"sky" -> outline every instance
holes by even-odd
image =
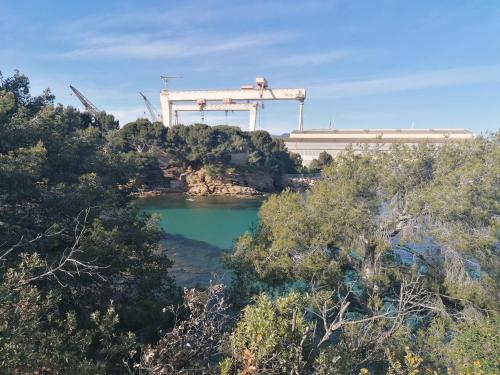
[[[138,92],[142,91],[159,111],[159,92],[164,87],[159,75],[177,75],[182,77],[168,83],[171,90],[234,88],[254,83],[256,76],[265,76],[272,88],[302,87],[307,89],[304,111],[304,129],[337,128],[466,128],[477,134],[500,129],[500,0],[427,0],[411,1],[389,0],[215,1],[149,1],[103,0],[69,1],[0,0],[0,72],[9,77],[16,68],[29,77],[34,95],[49,87],[56,96],[56,101],[82,109],[81,105],[67,87],[72,84],[99,108],[115,115],[122,125],[145,115],[146,108]],[[294,101],[268,101],[258,117],[257,127],[278,135],[296,129],[298,122],[298,104]],[[206,113],[203,122],[210,124],[230,124],[247,128],[247,115],[242,113]],[[201,122],[201,113],[181,114],[180,122],[186,123]]]

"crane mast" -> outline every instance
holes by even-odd
[[[157,122],[157,121],[161,122],[162,120],[162,116],[159,114],[158,113],[146,96],[141,92],[138,93],[142,96],[150,116],[152,122]]]
[[[70,88],[84,106],[86,110],[90,113],[95,117],[97,117],[100,111],[96,108],[94,104],[87,99],[83,94],[70,84]]]

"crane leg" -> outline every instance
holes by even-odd
[[[301,131],[305,130],[303,128],[303,117],[304,101],[301,101],[299,104],[299,130]]]
[[[257,110],[257,105],[253,106],[249,109],[249,131],[255,131],[256,129]]]

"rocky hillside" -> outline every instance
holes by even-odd
[[[166,170],[158,168],[147,173],[149,178],[144,179],[143,189],[140,193],[141,196],[147,196],[183,192],[191,196],[227,195],[228,196],[252,196],[259,195],[266,192],[274,192],[280,189],[275,186],[274,177],[269,173],[263,170],[248,168],[236,169],[232,168],[223,172],[215,173],[211,168],[203,167],[196,170],[190,167],[186,171],[181,173],[177,170]]]
[[[188,195],[196,196],[217,195],[246,196],[258,195],[264,192],[271,192],[276,190],[274,184],[273,177],[269,174],[262,171],[249,171],[237,172],[220,176],[212,175],[206,167],[195,171],[191,170],[182,175],[181,179],[184,183]]]

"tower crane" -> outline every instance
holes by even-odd
[[[150,116],[152,122],[157,122],[157,121],[161,122],[162,120],[162,116],[159,114],[158,113],[152,104],[145,95],[141,92],[139,92],[144,101]]]
[[[168,89],[167,85],[169,80],[174,79],[183,78],[180,76],[175,76],[161,75],[160,77],[164,82],[164,90],[167,91]]]
[[[70,84],[70,88],[84,106],[86,111],[90,113],[95,117],[97,117],[100,111],[96,108],[94,104],[87,99],[83,94]]]

